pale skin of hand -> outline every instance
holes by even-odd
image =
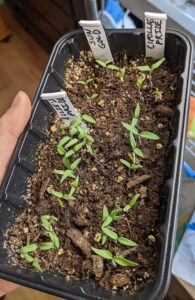
[[[15,97],[10,108],[6,112],[0,119],[0,185],[4,177],[11,158],[15,148],[16,144],[28,121],[30,117],[31,113],[31,103],[29,98],[24,92],[20,91]],[[0,297],[18,287],[16,284],[0,279]]]

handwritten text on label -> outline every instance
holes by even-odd
[[[147,13],[146,11],[145,16],[145,36],[146,52],[146,56],[148,57],[159,58],[164,57],[165,39],[166,19],[167,19],[166,14],[152,13]]]
[[[41,94],[41,98],[44,100],[47,100],[51,105],[55,111],[62,119],[66,124],[68,124],[70,123],[72,119],[74,119],[77,114],[78,114],[75,109],[65,91],[61,91],[59,92],[51,93],[47,93]]]
[[[81,20],[79,23],[83,28],[85,34],[91,49],[96,60],[97,59],[106,61],[108,60],[113,62],[113,58],[111,52],[106,35],[104,30],[101,24],[100,20],[91,21],[87,20]]]

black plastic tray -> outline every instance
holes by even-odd
[[[161,242],[162,244],[159,264],[157,267],[157,275],[156,280],[152,285],[143,287],[137,294],[131,296],[124,293],[114,294],[99,287],[93,280],[87,280],[80,282],[67,282],[62,275],[52,270],[47,271],[41,274],[30,269],[25,269],[12,265],[7,251],[4,247],[4,243],[5,239],[3,235],[10,226],[14,224],[14,220],[23,210],[26,204],[22,196],[25,194],[27,178],[36,170],[35,159],[35,152],[41,140],[45,138],[44,130],[49,124],[49,116],[51,109],[47,102],[40,99],[40,94],[44,92],[54,92],[64,88],[64,74],[67,60],[71,55],[78,56],[80,50],[87,50],[89,47],[83,32],[77,31],[67,34],[58,41],[54,48],[38,89],[35,96],[32,116],[25,132],[18,143],[0,192],[0,278],[6,279],[29,287],[70,299],[127,299],[160,300],[164,295],[168,287],[171,271],[171,263],[174,250],[177,215],[179,200],[180,183],[185,139],[185,133],[188,115],[188,107],[191,83],[192,51],[193,46],[190,40],[186,36],[179,32],[170,30],[166,32],[166,43],[165,56],[171,66],[178,66],[182,72],[179,76],[175,95],[176,109],[172,124],[174,130],[174,134],[170,154],[169,166],[167,169],[167,178],[162,197],[166,209],[162,210]],[[144,54],[145,44],[143,30],[108,30],[107,34],[113,57],[124,50],[133,58]]]

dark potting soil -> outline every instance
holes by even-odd
[[[160,249],[160,227],[165,211],[166,199],[163,195],[166,170],[169,162],[169,152],[172,130],[172,121],[175,104],[175,89],[177,78],[176,71],[168,68],[166,61],[152,73],[152,88],[147,75],[139,94],[135,84],[136,80],[142,73],[137,71],[136,66],[150,64],[155,61],[143,58],[131,60],[124,55],[115,59],[115,64],[120,67],[125,67],[125,77],[124,82],[120,81],[117,71],[104,68],[94,63],[92,53],[82,53],[76,61],[69,60],[65,76],[65,87],[70,98],[75,107],[83,114],[88,114],[96,120],[96,124],[86,123],[94,140],[92,145],[93,156],[83,148],[74,155],[70,160],[82,157],[81,162],[74,172],[79,178],[79,184],[75,194],[76,200],[72,201],[63,200],[60,204],[58,198],[50,194],[51,188],[66,193],[70,190],[72,179],[68,178],[60,184],[60,176],[52,173],[54,169],[65,169],[61,157],[56,150],[56,146],[59,140],[68,133],[68,129],[61,131],[59,127],[61,122],[57,116],[52,117],[52,125],[48,133],[48,140],[41,145],[37,153],[37,171],[28,181],[26,198],[29,205],[22,214],[17,218],[14,226],[7,231],[7,248],[11,251],[13,263],[20,266],[31,267],[29,263],[20,257],[19,249],[27,244],[45,242],[50,240],[40,221],[41,215],[52,215],[58,218],[58,222],[53,222],[52,226],[60,241],[60,248],[44,251],[39,249],[29,254],[36,258],[43,269],[54,268],[65,274],[70,279],[95,278],[103,286],[113,290],[122,289],[131,293],[154,280],[158,264]],[[130,170],[121,163],[120,159],[130,160],[131,150],[128,138],[128,131],[122,127],[122,122],[131,123],[136,103],[140,104],[141,112],[137,128],[141,131],[151,131],[161,137],[158,141],[143,139],[137,139],[139,147],[144,152],[144,158],[137,158],[136,162],[141,164],[143,168],[136,170]],[[127,212],[122,214],[120,219],[111,223],[111,228],[119,235],[132,240],[137,243],[137,247],[127,247],[108,237],[106,244],[101,244],[102,232],[101,227],[103,206],[106,205],[109,211],[118,208],[124,207],[136,193],[140,195],[134,207]],[[130,267],[116,266],[109,260],[103,259],[91,252],[91,246],[108,250],[114,255],[119,255],[138,263],[137,267]],[[81,80],[85,81],[90,78],[94,79],[85,86],[77,82]],[[163,92],[162,99],[154,94],[156,88]],[[98,95],[90,100],[86,95],[90,96],[94,93]]]

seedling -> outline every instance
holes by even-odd
[[[109,61],[96,60],[96,63],[105,68],[113,70],[119,70],[119,68],[110,61],[108,60]]]
[[[145,75],[141,75],[143,76],[138,77],[136,81],[136,86],[138,87],[138,91],[140,98],[142,97],[141,92],[141,87],[143,84],[145,80]]]
[[[120,79],[121,82],[124,82],[125,76],[125,67],[121,68],[120,67],[118,75]]]
[[[74,179],[75,177],[72,170],[68,170],[64,171],[65,170],[60,170],[54,169],[53,173],[59,175],[61,175],[61,178],[60,183],[62,183],[65,179],[69,177],[69,178],[73,178]]]
[[[71,122],[70,124],[71,128],[71,132],[75,135],[76,134],[78,135],[78,139],[82,141],[81,142],[75,146],[74,151],[78,151],[79,150],[84,146],[85,146],[88,152],[92,155],[93,153],[91,145],[94,141],[94,139],[90,136],[88,128],[82,124],[82,121],[88,122],[89,123],[96,124],[96,121],[90,116],[86,114],[83,114],[76,119]]]
[[[44,227],[50,238],[53,243],[53,244],[55,248],[59,248],[59,240],[56,234],[53,229],[52,224],[51,226],[51,222],[56,221],[57,221],[59,220],[55,217],[51,215],[44,215],[42,216],[41,217],[41,223],[43,227]]]
[[[39,263],[36,258],[30,255],[29,254],[29,253],[34,252],[37,250],[38,246],[37,244],[30,244],[28,245],[27,245],[23,247],[19,250],[21,257],[22,258],[26,259],[28,261],[26,262],[32,263],[32,266],[41,272],[43,272],[43,271]]]
[[[142,165],[134,163],[130,163],[129,161],[122,159],[120,159],[120,162],[128,168],[128,169],[133,170],[139,169],[143,167]],[[133,156],[132,161],[135,161],[134,157]]]
[[[78,83],[82,84],[84,87],[88,86],[89,83],[93,81],[94,80],[90,78],[85,81],[78,81]]]
[[[155,99],[156,103],[157,101],[161,101],[162,100],[162,96],[163,92],[161,91],[157,88],[156,88],[154,92]]]
[[[65,193],[59,191],[55,191],[53,188],[50,192],[50,194],[60,199],[63,199],[69,201],[75,200],[76,198],[71,195],[69,194],[71,193],[66,194],[68,193],[63,194]]]
[[[139,157],[144,158],[143,152],[142,152],[140,148],[137,147],[137,143],[135,137],[136,136],[143,138],[154,140],[158,140],[159,139],[158,135],[148,131],[145,131],[139,132],[136,126],[139,120],[140,114],[140,107],[139,102],[136,106],[134,113],[133,118],[130,124],[122,122],[122,126],[129,131],[129,142],[131,147],[133,151],[132,156],[130,156],[131,160],[132,160],[132,164],[126,160],[122,159],[120,159],[120,162],[130,169],[138,169],[143,167],[139,164],[136,164],[136,155]]]
[[[149,78],[151,88],[153,86],[152,79],[152,71],[156,69],[162,65],[165,60],[165,58],[164,57],[160,59],[150,66],[148,65],[142,66],[138,66],[137,69],[142,72],[149,72]]]
[[[60,140],[57,145],[57,151],[62,157],[63,155],[63,162],[67,169],[70,169],[70,164],[68,160],[71,156],[72,156],[78,151],[85,146],[87,150],[90,154],[94,154],[93,153],[91,145],[94,141],[93,137],[89,134],[89,129],[83,123],[83,121],[90,123],[95,124],[96,122],[92,117],[86,114],[82,114],[84,115],[80,115],[70,123],[70,136],[67,135],[61,139]],[[98,94],[93,94],[96,95]]]
[[[130,210],[136,203],[140,195],[141,194],[135,194],[129,203],[129,204],[126,205],[123,209],[124,212],[126,212]]]
[[[118,213],[122,211],[122,209],[118,209],[111,211],[111,213],[110,214],[106,206],[104,204],[103,211],[103,223],[101,227],[102,231],[102,245],[105,244],[106,240],[107,240],[107,236],[109,236],[114,239],[117,239],[117,234],[108,228],[107,228],[111,223],[113,220],[117,220],[120,219],[120,216],[118,216]]]
[[[101,257],[108,260],[111,260],[114,265],[119,264],[117,265],[129,267],[135,267],[139,265],[135,262],[128,260],[125,258],[121,256],[113,256],[113,255],[110,251],[102,249],[94,248],[96,247],[91,247],[92,251]]]
[[[103,223],[101,227],[103,235],[102,236],[102,245],[106,243],[107,237],[109,237],[114,240],[122,244],[127,245],[131,247],[135,247],[137,244],[134,242],[124,237],[118,236],[118,234],[109,228],[109,226],[112,222],[120,219],[122,217],[117,215],[124,210],[122,209],[116,209],[111,211],[111,213],[110,214],[106,206],[104,204],[103,211]]]
[[[98,95],[99,94],[94,93],[93,94],[89,96],[90,95],[85,94],[85,95],[87,99],[87,101],[88,99],[91,104],[91,100],[95,99]]]

